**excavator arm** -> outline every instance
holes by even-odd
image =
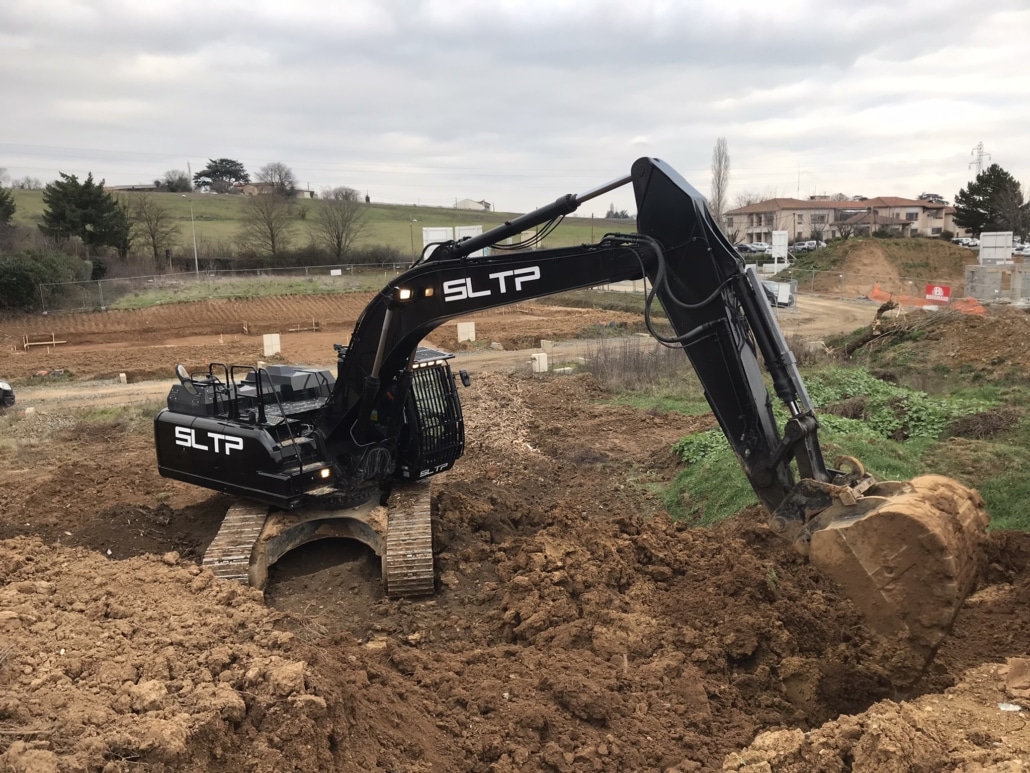
[[[826,483],[857,484],[863,477],[827,471],[816,435],[818,425],[793,359],[756,278],[711,219],[702,196],[666,164],[646,157],[635,163],[630,176],[580,196],[570,196],[473,239],[439,245],[430,255],[388,285],[366,308],[353,333],[334,392],[317,423],[327,454],[341,461],[338,474],[375,448],[389,452],[399,426],[385,415],[382,405],[403,405],[403,384],[399,394],[395,375],[406,373],[418,343],[440,324],[457,317],[565,291],[631,279],[647,278],[650,288],[647,315],[649,327],[665,344],[682,348],[699,376],[709,403],[757,496],[770,511],[777,510],[795,487],[791,464],[796,461],[800,477]],[[637,233],[607,235],[599,244],[472,257],[483,248],[572,211],[582,202],[629,181],[634,187],[639,211]],[[791,417],[782,435],[777,427],[760,357]],[[664,339],[651,324],[651,305],[657,298],[674,333]]]

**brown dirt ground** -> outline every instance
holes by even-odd
[[[612,406],[589,376],[539,377],[484,369],[463,394],[469,443],[455,469],[433,480],[441,590],[432,600],[394,601],[382,597],[374,558],[350,541],[323,541],[294,551],[273,568],[265,606],[253,591],[215,580],[197,565],[228,504],[226,497],[160,478],[154,469],[148,415],[97,425],[55,408],[0,422],[0,771],[246,770],[529,771],[1030,771],[1030,737],[1025,712],[1005,709],[1030,704],[1030,537],[994,532],[983,578],[923,681],[904,692],[892,685],[884,670],[885,643],[868,631],[848,600],[768,531],[755,508],[712,530],[671,523],[651,491],[677,473],[669,445],[684,434],[713,426],[712,420]],[[150,342],[131,337],[131,356],[166,374],[181,351],[155,332]],[[86,353],[97,372],[122,371],[125,354],[110,340]],[[195,359],[217,359],[209,329]],[[534,336],[557,338],[555,321],[539,322]],[[510,315],[496,329],[506,333],[520,316]]]

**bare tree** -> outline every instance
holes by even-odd
[[[276,193],[282,196],[293,196],[297,187],[297,181],[292,169],[282,162],[270,162],[261,168],[256,175],[258,181],[272,184]]]
[[[839,237],[844,240],[851,238],[854,234],[855,228],[854,224],[844,221],[840,221],[835,224]]]
[[[712,173],[711,194],[709,201],[709,207],[716,223],[721,224],[724,213],[726,209],[728,188],[730,172],[730,159],[727,142],[723,136],[717,140],[712,156],[711,169]]]
[[[170,248],[178,240],[179,226],[168,209],[161,204],[157,197],[147,192],[130,193],[128,212],[131,227],[137,238],[149,245],[155,261],[159,260],[162,251]]]
[[[273,193],[268,195],[246,196],[243,206],[241,239],[248,245],[260,251],[269,253],[274,256],[284,249],[288,249],[291,241],[291,227],[294,214],[294,200]]]
[[[320,197],[315,203],[312,231],[313,238],[333,254],[337,261],[341,261],[361,234],[366,224],[367,209],[363,206],[359,193],[350,187],[324,188]]]
[[[41,190],[45,187],[41,180],[28,176],[11,181],[11,187],[14,188],[28,190]]]
[[[165,172],[161,185],[164,189],[170,192],[183,193],[191,192],[193,188],[192,182],[188,173],[182,170],[169,170]]]
[[[5,187],[10,179],[7,169],[3,167],[0,167],[0,188]]]
[[[737,193],[734,197],[734,209],[742,208],[750,205],[777,198],[778,194],[775,188],[768,188],[763,191],[758,191],[748,190]]]

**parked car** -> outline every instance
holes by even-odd
[[[738,253],[743,254],[751,254],[756,252],[753,248],[751,244],[743,243],[739,243],[734,246]]]
[[[769,253],[772,251],[772,247],[768,243],[762,242],[754,242],[750,244],[753,252],[760,253]]]
[[[0,413],[3,413],[6,408],[11,407],[15,404],[15,394],[13,389],[7,381],[0,380]]]
[[[816,241],[797,241],[791,248],[793,252],[798,253],[807,252],[816,249]]]

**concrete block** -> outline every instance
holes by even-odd
[[[546,373],[548,370],[548,355],[545,353],[532,354],[532,373]]]
[[[457,322],[457,341],[460,343],[466,341],[474,342],[476,339],[474,322]]]
[[[544,350],[545,352],[549,352],[553,350],[554,341],[550,340],[540,339],[540,348]]]
[[[276,355],[281,353],[281,337],[279,333],[275,333],[271,334],[263,334],[264,356],[268,357]]]
[[[127,374],[125,373],[119,373],[119,383],[122,384],[127,384]]]

